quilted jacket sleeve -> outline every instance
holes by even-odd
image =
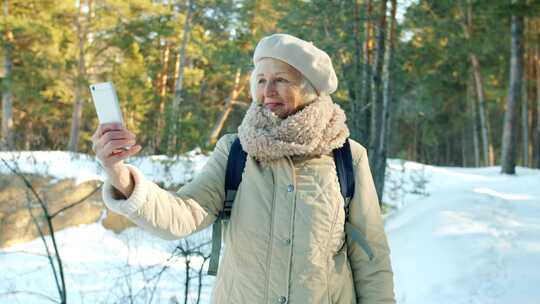
[[[109,181],[105,182],[102,194],[104,201],[108,208],[127,217],[138,225],[165,239],[178,239],[206,228],[214,222],[218,213],[223,208],[225,173],[228,155],[234,135],[226,135],[220,139],[204,167],[191,182],[185,185],[177,192],[166,191],[148,179],[134,166],[128,166],[135,182],[135,186],[130,198],[123,200],[114,199],[113,189]]]
[[[355,242],[351,238],[347,237],[349,261],[352,269],[357,299],[358,304],[391,304],[395,303],[393,276],[390,259],[390,252],[380,211],[379,203],[369,166],[366,149],[357,143],[352,144],[355,175],[355,192],[350,204],[349,222],[358,229],[366,240],[374,255],[371,261],[364,250]]]

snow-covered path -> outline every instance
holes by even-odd
[[[431,177],[428,188],[429,196],[409,202],[386,221],[386,226],[392,253],[392,259],[395,275],[397,300],[399,304],[413,303],[417,304],[428,303],[469,303],[474,304],[507,303],[540,304],[540,171],[519,168],[517,177],[500,175],[499,168],[470,169],[425,167]]]

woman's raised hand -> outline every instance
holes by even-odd
[[[128,198],[133,189],[133,185],[129,171],[123,162],[123,160],[136,154],[143,148],[135,143],[136,136],[119,123],[107,123],[100,125],[92,137],[92,148],[100,162],[104,168],[113,186]]]

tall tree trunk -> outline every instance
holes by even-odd
[[[527,87],[528,72],[529,70],[528,65],[523,66],[525,69],[521,86],[522,93],[521,98],[522,103],[521,104],[521,114],[522,148],[523,166],[528,168],[529,161],[528,152],[529,144],[528,123],[529,125],[528,114],[529,114],[528,107],[528,85]],[[528,56],[529,55],[525,55],[524,60],[528,63]],[[523,51],[527,54],[529,52]]]
[[[478,112],[480,120],[480,128],[482,136],[482,142],[484,161],[484,166],[489,166],[494,164],[493,150],[490,143],[490,127],[489,116],[485,104],[485,95],[484,84],[479,61],[475,53],[471,51],[469,56],[473,69],[475,82],[476,94],[478,101]],[[466,31],[466,36],[468,40],[472,40],[471,34],[473,26],[472,16],[473,16],[472,6],[470,0],[468,0],[467,22]]]
[[[77,31],[79,54],[77,76],[75,82],[75,97],[72,118],[69,143],[68,144],[68,150],[73,152],[77,151],[80,130],[80,126],[82,115],[82,110],[84,105],[83,92],[86,87],[86,77],[85,54],[85,45],[87,37],[87,30],[83,24],[83,1],[80,1],[78,7],[78,13],[75,23]],[[87,4],[89,9],[88,18],[89,19],[91,14],[90,13],[92,9],[92,0],[89,0]]]
[[[13,118],[12,108],[13,106],[12,81],[12,63],[13,35],[7,26],[4,33],[4,42],[3,46],[4,50],[4,64],[5,74],[2,83],[2,135],[0,143],[0,150],[14,150]],[[3,14],[6,19],[9,14],[9,5],[8,0],[4,0],[3,5]]]
[[[519,103],[521,99],[522,84],[523,78],[523,35],[524,17],[513,12],[511,19],[511,53],[510,70],[509,89],[504,120],[504,127],[502,139],[501,164],[501,169],[502,173],[511,174],[515,174],[517,142],[517,131],[518,123],[517,119]],[[519,0],[515,0],[511,3],[516,4],[522,1]]]
[[[384,137],[386,141],[385,146],[385,151],[390,151],[390,147],[392,134],[392,115],[394,103],[396,102],[394,91],[394,78],[393,76],[395,63],[395,55],[397,44],[397,35],[396,30],[397,22],[396,18],[397,10],[397,0],[391,0],[392,7],[391,14],[390,35],[389,39],[388,58],[386,73],[387,77],[385,83],[385,87],[384,102],[385,108],[383,117]]]
[[[490,142],[490,128],[489,119],[486,108],[485,103],[485,99],[483,83],[482,77],[480,71],[480,67],[479,62],[475,54],[471,54],[470,59],[472,63],[474,74],[476,94],[478,101],[478,110],[480,121],[480,126],[482,137],[482,148],[484,159],[484,165],[486,166],[493,165],[494,163],[492,148]]]
[[[372,105],[370,139],[369,151],[371,156],[370,159],[372,171],[377,192],[382,203],[382,185],[384,180],[383,169],[383,155],[384,151],[380,150],[386,142],[383,133],[384,129],[383,124],[384,109],[383,74],[383,66],[385,65],[386,41],[386,22],[387,0],[381,0],[379,23],[377,34],[377,43],[375,63],[375,69],[373,74],[374,90],[374,97]]]
[[[473,138],[474,160],[474,167],[479,167],[480,165],[479,140],[478,137],[479,130],[478,129],[478,124],[477,117],[478,119],[476,100],[474,97],[474,77],[471,72],[471,76],[467,86],[467,99],[471,109],[470,113],[471,113],[472,136]]]
[[[372,80],[372,69],[371,65],[372,49],[372,31],[373,27],[372,22],[372,5],[371,0],[365,0],[365,8],[366,14],[365,29],[364,54],[362,78],[361,103],[366,107],[370,105],[372,97],[371,98],[372,92],[371,88]],[[369,111],[361,111],[360,117],[358,118],[361,122],[360,133],[360,142],[366,145],[369,143],[369,136],[370,122],[369,118],[370,114]]]
[[[226,99],[223,111],[220,114],[215,125],[208,142],[208,145],[214,145],[217,141],[223,127],[229,115],[233,108],[234,104],[235,104],[240,93],[243,89],[244,85],[240,86],[241,69],[237,69],[234,85],[229,97]],[[246,82],[242,81],[243,85]]]
[[[462,156],[461,159],[461,167],[467,167],[469,164],[469,160],[467,151],[466,146],[467,148],[467,132],[465,128],[464,128],[462,132],[461,147]]]
[[[25,127],[24,145],[23,144],[24,150],[29,151],[31,150],[32,146],[31,146],[34,139],[33,127],[33,123],[32,120],[29,120],[27,125]]]
[[[360,23],[359,5],[358,0],[354,0],[353,30],[354,42],[354,83],[354,100],[352,105],[351,118],[351,137],[359,141],[362,141],[362,127],[364,116],[362,109],[364,100],[362,100],[362,70],[361,65],[362,49],[360,33]]]
[[[540,48],[537,43],[535,47],[536,60],[535,64],[536,70],[536,97],[537,108],[536,137],[536,168],[540,169]],[[540,39],[540,20],[537,23],[538,38]]]
[[[387,150],[390,134],[391,102],[393,98],[393,79],[392,75],[394,63],[394,56],[396,23],[395,19],[397,8],[396,0],[391,0],[392,7],[391,11],[389,31],[390,35],[388,42],[387,53],[387,57],[383,56],[383,60],[386,58],[383,70],[383,87],[380,93],[376,93],[382,97],[382,105],[379,104],[382,108],[380,112],[380,123],[378,135],[378,141],[375,148],[376,150],[376,164],[375,182],[376,190],[382,204],[383,198],[387,156]],[[387,30],[386,24],[384,24],[383,32]],[[386,16],[386,5],[384,5],[384,12]]]
[[[526,84],[527,96],[527,106],[528,110],[527,117],[527,139],[528,143],[527,150],[528,159],[527,166],[530,167],[534,167],[534,145],[535,135],[534,130],[536,123],[535,93],[535,85],[534,87],[535,79],[535,54],[534,43],[531,43],[527,49],[528,56],[527,57],[529,62],[525,63],[527,69]],[[535,23],[532,19],[528,24],[528,32],[531,33],[531,37],[533,37],[535,30]],[[526,38],[530,35],[525,34]]]
[[[175,67],[172,82],[172,86],[171,90],[174,92],[175,91],[177,82],[179,77],[180,69],[180,61],[181,63],[180,56],[180,52],[176,52],[175,61]]]
[[[165,124],[165,120],[164,117],[166,101],[167,89],[167,84],[169,72],[168,73],[169,68],[170,46],[169,42],[165,42],[162,59],[162,67],[161,71],[159,75],[158,91],[159,104],[157,120],[157,126],[154,132],[154,151],[158,149],[161,145],[162,137]]]
[[[189,0],[187,4],[187,12],[184,25],[182,43],[179,49],[179,58],[180,62],[178,79],[176,80],[174,96],[171,111],[172,115],[169,121],[169,138],[167,150],[167,155],[173,155],[176,151],[177,147],[178,129],[180,114],[180,105],[183,100],[183,88],[184,70],[186,58],[186,49],[189,40],[191,29],[191,22],[193,10],[193,0]]]
[[[444,163],[447,164],[451,164],[451,147],[453,146],[449,137],[446,137],[445,144],[445,158]]]
[[[478,112],[480,120],[480,126],[482,137],[482,148],[484,159],[484,166],[494,165],[494,160],[493,149],[490,143],[490,129],[489,120],[485,104],[485,98],[483,80],[482,78],[479,60],[474,52],[470,51],[469,56],[473,70],[475,83],[476,93],[478,100]],[[462,24],[466,40],[472,40],[473,22],[472,18],[473,14],[471,0],[467,0],[467,11],[462,13],[464,20]]]
[[[382,0],[380,10],[379,20],[377,30],[377,39],[373,77],[374,90],[372,95],[371,114],[371,122],[369,148],[370,154],[373,155],[371,158],[372,163],[375,163],[377,158],[375,154],[379,145],[380,137],[380,133],[382,125],[383,95],[383,70],[386,47],[386,18],[387,0]]]

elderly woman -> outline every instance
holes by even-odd
[[[275,34],[262,39],[255,49],[251,82],[252,103],[235,135],[223,135],[200,174],[176,193],[164,190],[149,180],[136,167],[123,164],[124,159],[137,153],[142,148],[135,144],[135,136],[120,125],[101,125],[93,136],[94,150],[109,175],[103,189],[103,199],[110,209],[127,217],[137,224],[166,239],[178,239],[204,229],[215,222],[224,207],[226,168],[231,145],[238,138],[247,157],[241,183],[235,198],[229,223],[224,230],[225,248],[212,295],[212,303],[325,303],[395,303],[389,249],[371,176],[365,147],[349,139],[354,171],[354,192],[347,217],[332,152],[345,144],[349,135],[344,112],[328,96],[337,89],[337,79],[329,56],[311,43],[286,34]],[[345,232],[346,221],[356,228],[366,242],[362,247]],[[128,151],[114,152],[127,145],[133,145]]]

